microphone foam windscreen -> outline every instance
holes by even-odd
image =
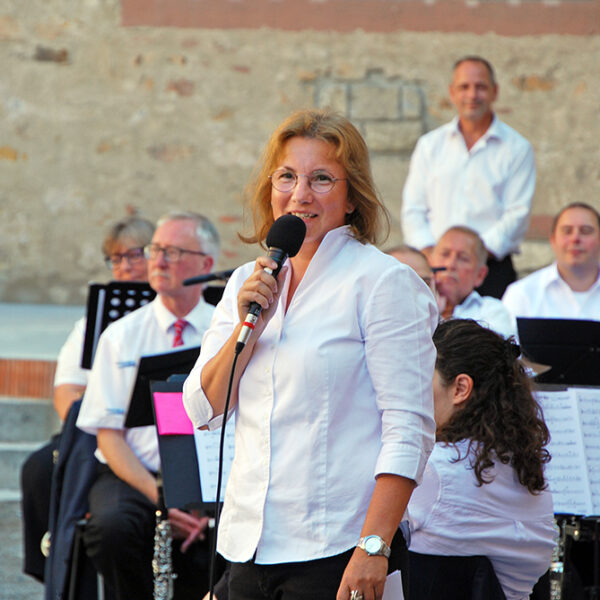
[[[289,257],[293,257],[297,254],[301,247],[306,233],[306,226],[302,219],[294,215],[287,214],[280,217],[274,222],[269,231],[266,238],[266,245],[270,248],[277,248],[283,250]]]

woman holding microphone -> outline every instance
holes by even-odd
[[[254,219],[254,233],[245,240],[263,244],[274,221],[284,215],[294,215],[304,222],[307,231],[298,254],[287,260],[276,279],[270,273],[277,263],[266,255],[237,269],[230,279],[202,345],[201,355],[184,388],[184,404],[195,426],[213,428],[221,426],[235,347],[251,303],[257,302],[262,309],[244,349],[240,352],[232,385],[231,408],[236,411],[235,452],[219,529],[218,550],[231,564],[229,600],[273,599],[292,600],[374,600],[382,597],[388,565],[389,548],[414,487],[419,482],[435,438],[431,387],[435,356],[431,337],[438,320],[435,300],[426,285],[412,270],[374,247],[378,229],[388,216],[374,189],[366,144],[354,126],[346,118],[326,111],[303,110],[286,119],[272,135],[246,196]]]

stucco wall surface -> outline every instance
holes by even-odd
[[[107,279],[99,248],[106,226],[133,207],[153,220],[170,208],[195,209],[216,221],[224,246],[217,268],[230,268],[256,256],[257,248],[244,246],[236,236],[242,225],[242,196],[244,185],[271,131],[294,108],[331,105],[345,113],[360,127],[371,149],[375,180],[394,220],[387,245],[401,241],[399,218],[402,188],[413,146],[420,134],[450,119],[454,113],[446,93],[452,62],[461,55],[475,53],[485,56],[495,65],[500,87],[497,114],[533,142],[537,158],[538,178],[531,235],[516,263],[523,273],[550,261],[547,244],[538,240],[540,223],[569,201],[582,200],[600,208],[600,102],[600,37],[558,35],[509,37],[493,34],[334,32],[146,27],[122,27],[118,0],[1,0],[0,5],[0,285],[0,302],[82,303],[86,297],[87,281]]]

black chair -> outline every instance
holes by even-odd
[[[485,556],[453,556],[431,555],[422,554],[410,551],[409,555],[410,567],[409,600],[507,600],[497,578],[490,560]]]

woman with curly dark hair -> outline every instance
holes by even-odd
[[[527,377],[518,359],[519,346],[472,321],[456,319],[440,323],[433,337],[437,350],[436,366],[433,383],[436,427],[436,443],[426,469],[422,485],[415,490],[409,505],[412,532],[411,551],[424,555],[485,556],[489,558],[506,598],[512,600],[527,598],[537,580],[549,567],[555,539],[552,500],[544,479],[544,465],[550,458],[545,446],[550,438],[540,408],[532,394]]]

